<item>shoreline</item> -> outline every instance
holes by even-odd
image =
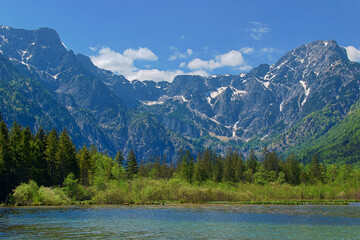
[[[68,204],[54,205],[11,205],[1,204],[0,208],[6,208],[29,207],[62,207],[93,206],[95,207],[100,206],[182,206],[195,205],[199,206],[216,205],[220,206],[223,205],[294,205],[292,206],[299,205],[350,205],[350,203],[360,203],[360,200],[356,200],[352,199],[348,200],[347,199],[343,200],[317,199],[319,200],[303,200],[280,200],[258,201],[218,201],[200,202],[196,203],[192,202],[175,202],[167,201],[157,202],[135,203],[128,203],[98,204],[90,202],[73,202]]]

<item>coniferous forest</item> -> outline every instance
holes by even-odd
[[[300,203],[304,201],[337,201],[360,200],[360,170],[350,165],[323,164],[316,155],[311,156],[311,161],[307,164],[300,163],[296,155],[290,154],[284,157],[265,148],[258,157],[253,150],[246,158],[236,151],[229,149],[223,156],[209,149],[205,149],[194,156],[186,149],[179,151],[177,162],[169,164],[164,156],[154,156],[145,163],[138,161],[132,149],[125,157],[119,150],[114,158],[105,153],[100,152],[93,146],[84,146],[78,150],[73,143],[66,129],[59,133],[54,129],[48,133],[41,127],[34,135],[28,127],[23,127],[15,121],[9,129],[3,120],[0,125],[0,184],[1,188],[0,199],[2,203],[18,205],[55,205],[79,203],[112,204],[178,202],[235,202],[262,203],[278,201],[288,203]]]

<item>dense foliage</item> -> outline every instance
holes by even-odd
[[[144,163],[139,163],[133,151],[128,152],[126,159],[120,150],[114,158],[100,152],[93,146],[88,147],[84,145],[81,150],[76,149],[65,129],[59,134],[54,130],[47,133],[40,127],[34,136],[28,127],[24,128],[15,122],[9,130],[3,120],[0,126],[0,172],[1,202],[10,202],[23,205],[34,204],[47,204],[51,205],[64,204],[75,201],[89,201],[97,203],[129,203],[163,201],[198,202],[211,201],[257,201],[288,199],[360,199],[360,169],[355,169],[350,165],[323,165],[315,154],[310,163],[306,165],[302,164],[294,154],[290,154],[285,158],[280,157],[276,152],[263,149],[261,156],[257,157],[252,150],[246,159],[239,152],[229,149],[223,157],[210,149],[199,152],[195,159],[188,150],[180,150],[177,163],[169,165],[164,157],[156,156]]]

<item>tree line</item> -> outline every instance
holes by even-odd
[[[178,162],[169,164],[164,156],[155,156],[144,163],[138,163],[134,151],[130,151],[125,158],[122,152],[118,151],[114,158],[98,151],[94,145],[88,147],[84,145],[81,149],[77,150],[67,131],[63,130],[59,135],[55,129],[47,133],[41,126],[34,135],[28,126],[24,128],[15,122],[9,130],[2,119],[0,125],[0,184],[1,188],[0,201],[4,202],[15,187],[32,179],[40,186],[68,186],[70,181],[75,181],[85,187],[94,186],[98,189],[105,188],[106,183],[112,180],[132,180],[136,178],[165,179],[180,178],[187,182],[197,184],[210,181],[217,183],[223,182],[230,183],[253,183],[263,185],[270,183],[298,185],[302,184],[331,183],[337,181],[346,181],[351,178],[355,181],[360,181],[360,175],[358,170],[354,170],[350,165],[322,165],[317,157],[313,155],[311,163],[303,165],[293,153],[283,158],[273,151],[268,151],[265,147],[258,158],[252,149],[246,159],[242,154],[229,148],[225,155],[221,155],[210,149],[201,150],[195,158],[188,149],[178,151]]]

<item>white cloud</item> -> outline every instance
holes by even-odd
[[[159,59],[152,51],[147,48],[129,49],[125,50],[122,54],[114,51],[109,48],[105,48],[100,49],[97,56],[90,56],[93,63],[100,68],[104,69],[109,70],[118,74],[124,75],[127,79],[132,80],[138,79],[139,80],[168,81],[172,82],[176,75],[196,75],[207,76],[206,72],[202,70],[186,73],[181,70],[173,70],[165,71],[157,69],[139,69],[135,67],[134,60],[144,60],[155,61]],[[187,49],[185,53],[189,56],[193,53],[191,49]],[[187,65],[183,62],[183,66]]]
[[[185,39],[185,35],[181,35],[183,36],[180,36],[180,40],[181,40]]]
[[[185,73],[185,75],[197,75],[205,77],[209,75],[206,71],[202,70],[196,70],[198,71],[188,72],[190,73]]]
[[[179,67],[181,68],[185,66],[186,64],[186,62],[181,62],[183,63],[180,63]]]
[[[127,76],[138,69],[134,66],[134,60],[145,60],[154,61],[158,59],[158,58],[152,51],[147,48],[129,49],[125,50],[122,54],[114,51],[109,48],[105,47],[98,52],[100,53],[96,56],[89,56],[94,64],[95,65],[101,68],[112,71],[119,74]]]
[[[358,49],[353,46],[349,46],[344,48],[346,49],[349,60],[357,62],[360,62],[360,49]]]
[[[157,82],[160,81],[167,81],[171,82],[177,75],[181,75],[184,74],[181,70],[169,71],[164,71],[156,69],[143,69],[145,70],[140,70],[129,75],[126,77],[130,80],[134,80],[137,79],[142,81],[145,80],[152,80]]]
[[[89,47],[90,50],[94,52],[98,49],[95,47]]]
[[[135,69],[133,59],[127,57],[120,53],[113,51],[109,48],[102,48],[97,56],[90,56],[91,59],[94,64],[95,65],[101,68],[115,72],[119,74],[126,75],[129,73],[133,72]]]
[[[259,22],[251,22],[252,27],[246,30],[251,33],[250,34],[251,37],[256,40],[260,40],[262,38],[263,34],[270,32],[270,28],[266,26],[266,25]]]
[[[129,49],[125,50],[123,54],[124,56],[134,60],[137,59],[147,60],[154,61],[158,60],[158,58],[152,51],[147,48],[144,48],[140,47],[136,50],[137,49]]]
[[[192,55],[193,54],[193,50],[189,48],[186,51],[186,53],[181,53],[183,52],[178,51],[178,49],[174,47],[170,47],[170,49],[174,51],[172,55],[170,56],[168,60],[173,61],[175,61],[177,59],[183,59],[188,57]]]
[[[244,54],[250,54],[254,52],[254,48],[248,47],[243,47],[243,49],[242,47],[240,51]]]
[[[198,58],[194,59],[188,63],[188,68],[193,69],[205,69],[212,70],[216,68],[224,67],[228,66],[230,67],[234,67],[244,65],[245,62],[243,57],[240,51],[237,51],[233,50],[221,55],[217,55],[215,58],[208,61],[205,61]]]
[[[193,75],[208,76],[208,74],[206,71],[200,70],[186,73],[180,70],[168,71],[164,71],[156,69],[143,69],[145,70],[140,70],[126,77],[130,80],[135,80],[135,79],[143,81],[144,80],[152,80],[157,82],[162,81],[167,81],[172,82],[175,77],[179,75]]]

